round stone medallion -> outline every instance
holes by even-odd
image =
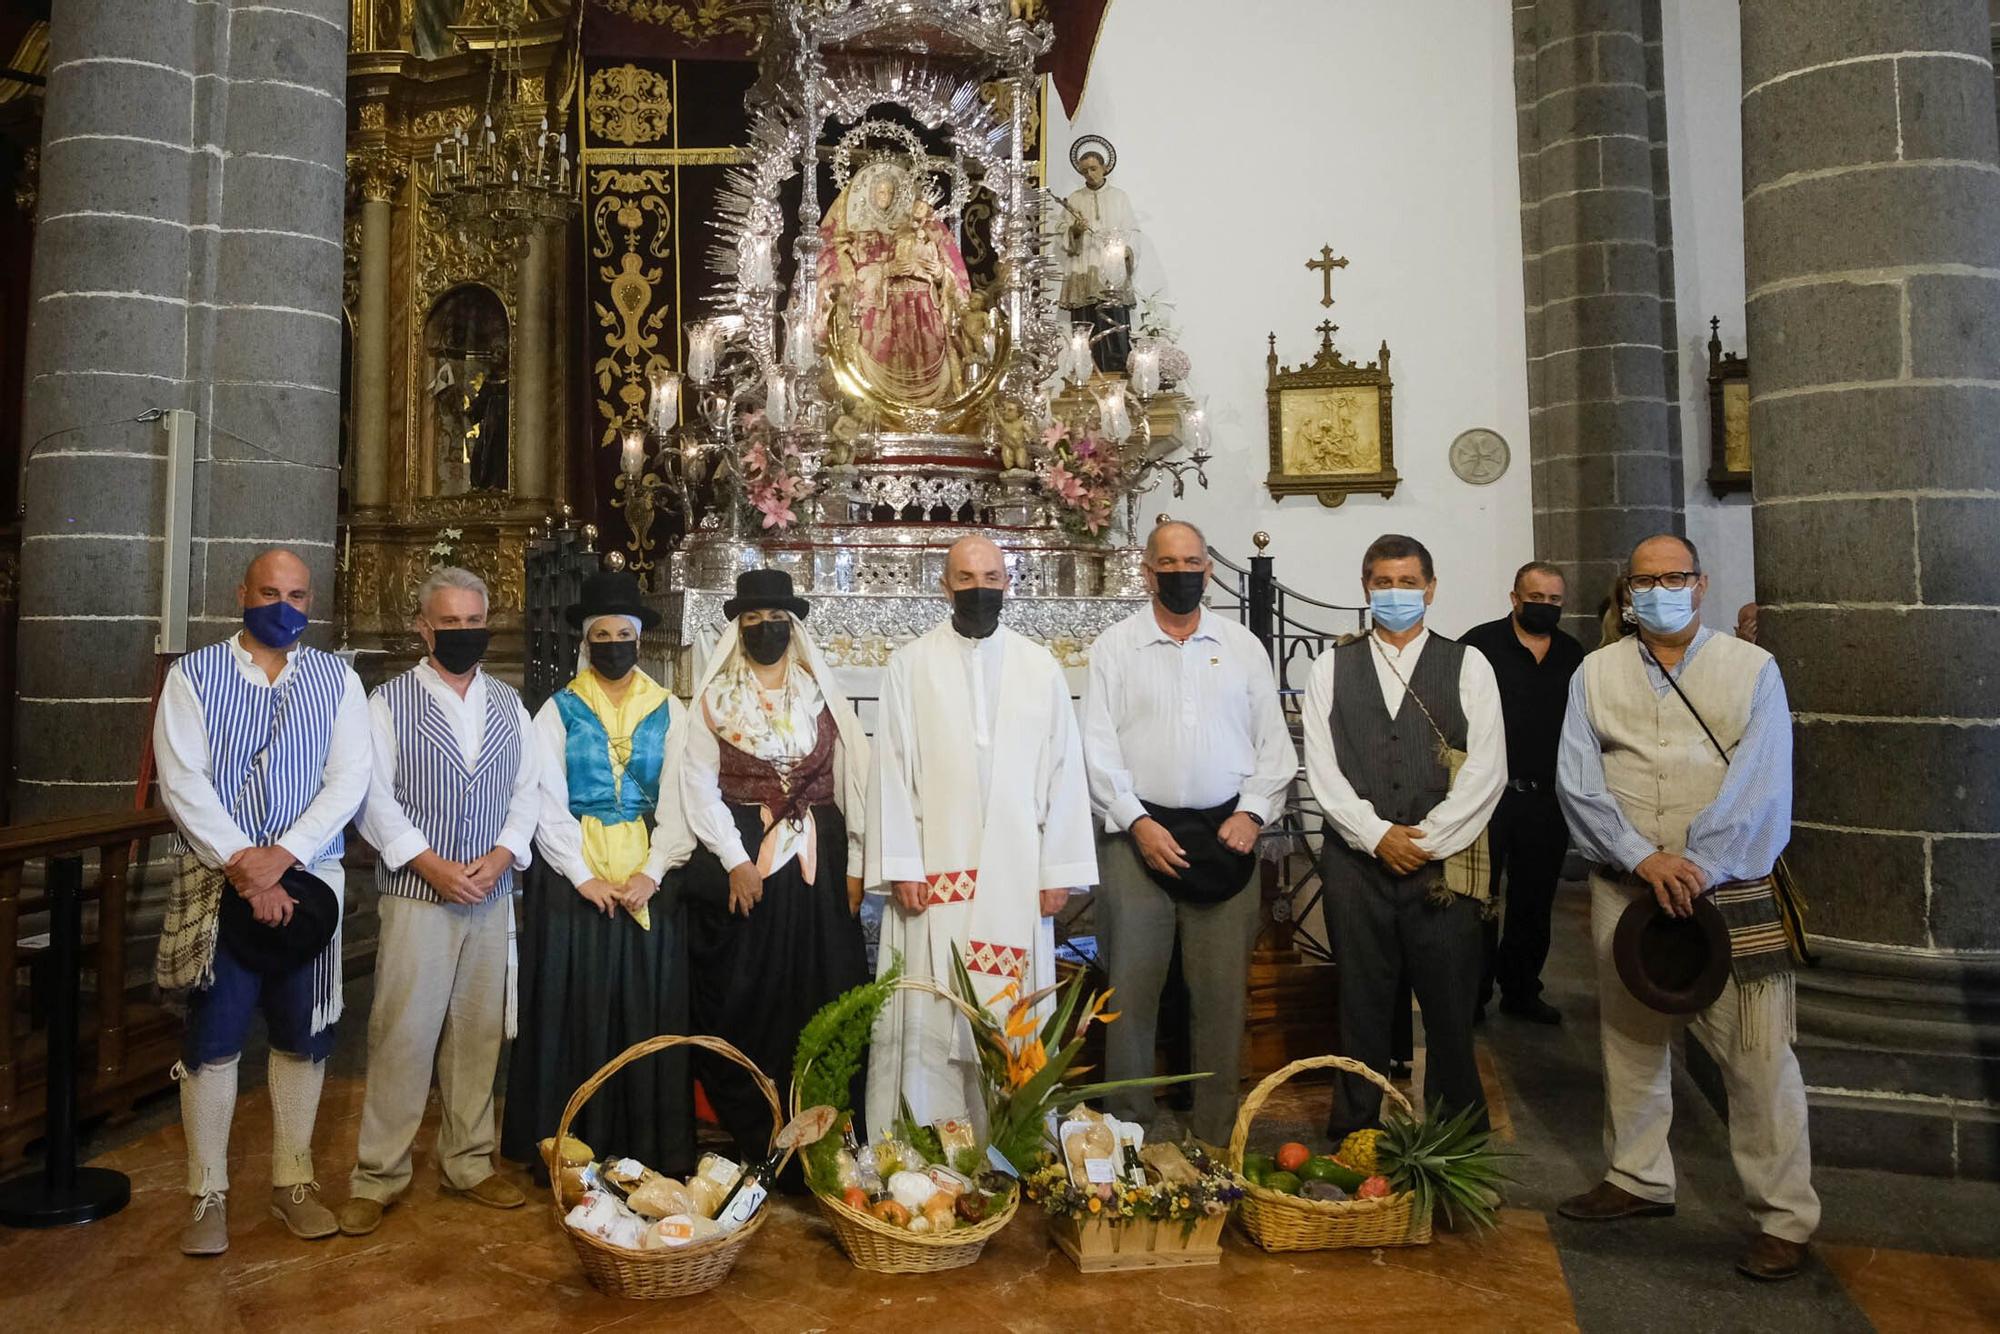
[[[1463,481],[1473,485],[1486,485],[1498,480],[1507,470],[1511,456],[1508,444],[1498,432],[1485,428],[1473,428],[1459,434],[1449,447],[1449,460],[1454,473]]]

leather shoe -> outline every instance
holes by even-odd
[[[191,1217],[182,1230],[180,1244],[182,1253],[189,1256],[203,1257],[223,1254],[228,1248],[225,1196],[220,1192],[212,1192],[195,1198],[191,1205]]]
[[[525,1204],[526,1198],[522,1191],[496,1174],[488,1176],[472,1187],[462,1189],[447,1185],[444,1189],[472,1202],[496,1209],[513,1209]]]
[[[1649,1201],[1627,1192],[1607,1181],[1602,1181],[1589,1191],[1562,1201],[1558,1206],[1558,1213],[1569,1219],[1594,1222],[1610,1221],[1632,1217],[1666,1217],[1675,1214],[1675,1205],[1670,1202]]]
[[[342,1234],[352,1236],[365,1236],[376,1230],[388,1205],[384,1202],[358,1196],[352,1197],[341,1205],[337,1217],[338,1227]]]
[[[320,1202],[317,1182],[272,1188],[271,1216],[282,1222],[296,1238],[314,1240],[332,1236],[339,1231],[339,1224],[334,1214]]]
[[[1561,1012],[1556,1008],[1538,996],[1522,1000],[1502,999],[1498,1007],[1502,1013],[1547,1025],[1558,1025],[1561,1021]]]
[[[1762,1281],[1781,1281],[1796,1277],[1807,1252],[1806,1244],[1787,1240],[1768,1234],[1760,1234],[1737,1262],[1737,1270],[1747,1277]]]

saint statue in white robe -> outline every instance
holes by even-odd
[[[1055,981],[1053,920],[1043,915],[1042,892],[1094,885],[1097,869],[1078,725],[1062,670],[1045,648],[1003,627],[983,639],[967,638],[948,621],[894,653],[886,669],[880,704],[866,861],[870,886],[892,890],[882,921],[880,968],[899,955],[906,975],[952,989],[951,950],[957,948],[983,1000],[1015,981],[1023,994]],[[965,1116],[984,1129],[977,1063],[967,1022],[945,1001],[905,989],[892,998],[878,1023],[870,1056],[866,1108],[871,1135],[892,1125],[905,1099],[919,1123]],[[896,882],[922,882],[923,911],[908,911],[892,892]]]

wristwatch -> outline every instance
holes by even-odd
[[[1240,810],[1236,813],[1242,814],[1253,821],[1260,828],[1264,827],[1267,822],[1260,816],[1252,812],[1245,810]]]

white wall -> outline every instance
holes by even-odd
[[[1051,93],[1051,187],[1065,194],[1079,183],[1066,162],[1072,133],[1103,133],[1120,151],[1115,183],[1131,194],[1149,249],[1139,273],[1141,290],[1165,285],[1216,434],[1210,490],[1179,501],[1148,495],[1142,525],[1161,509],[1202,524],[1216,547],[1240,560],[1258,529],[1271,532],[1279,579],[1311,595],[1350,604],[1359,600],[1359,559],[1368,542],[1385,530],[1413,534],[1433,549],[1440,579],[1434,624],[1451,633],[1504,613],[1511,571],[1532,555],[1522,281],[1509,6],[1488,0],[1245,0],[1220,8],[1204,0],[1125,0],[1112,4],[1074,129]],[[1264,335],[1275,329],[1286,365],[1309,359],[1319,340],[1321,277],[1302,266],[1325,243],[1352,263],[1334,276],[1336,342],[1350,359],[1368,361],[1385,337],[1393,353],[1395,460],[1403,481],[1393,499],[1359,495],[1330,510],[1308,495],[1275,502],[1262,486],[1268,463]],[[1499,430],[1514,451],[1508,474],[1488,487],[1468,486],[1451,474],[1445,451],[1456,433],[1477,425]]]
[[[1707,385],[1709,318],[1720,317],[1720,335],[1725,351],[1745,352],[1745,285],[1741,191],[1741,74],[1738,0],[1677,0],[1662,6],[1679,352],[1687,530],[1701,550],[1711,585],[1703,606],[1703,622],[1721,630],[1733,628],[1738,607],[1755,599],[1749,494],[1716,498],[1705,481],[1711,455]]]

